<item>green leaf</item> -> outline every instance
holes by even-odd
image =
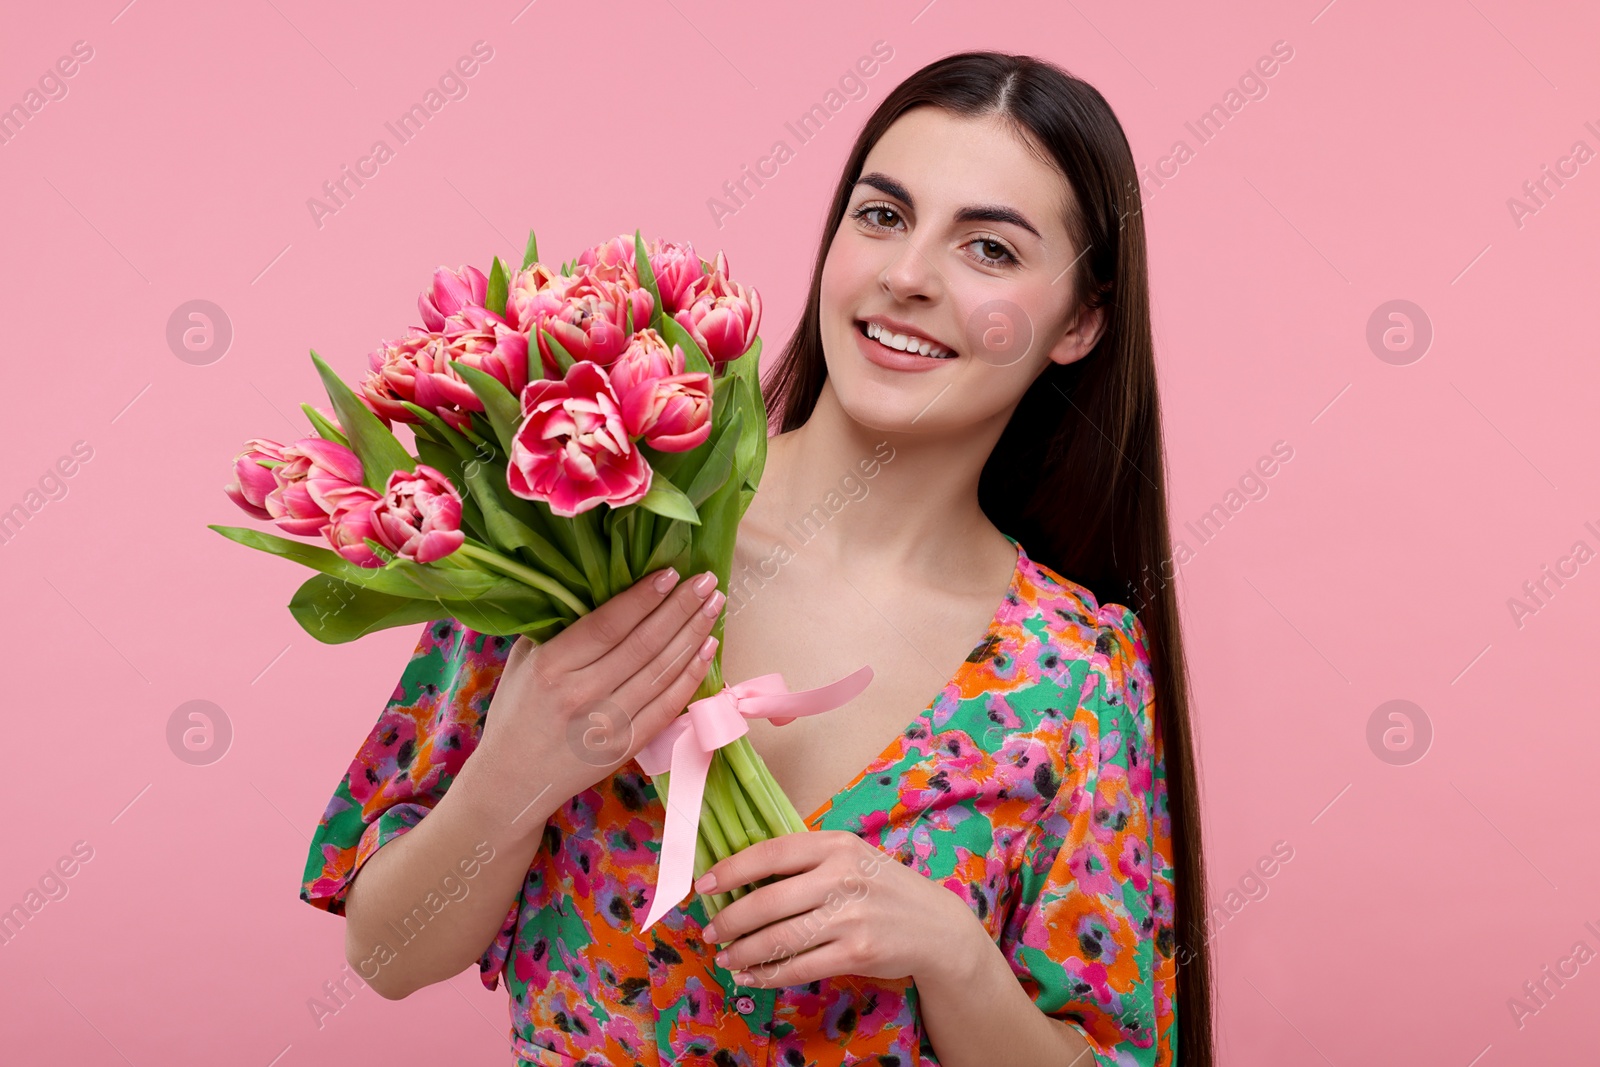
[[[741,432],[735,440],[735,462],[738,469],[746,474],[746,479],[753,470],[759,478],[759,467],[757,463],[758,449],[764,463],[766,435],[765,408],[761,401],[756,383],[747,376],[736,379],[735,405],[742,418]]]
[[[537,247],[535,233],[531,228],[525,248],[524,258],[522,264],[522,269],[527,269],[537,261]]]
[[[464,475],[473,498],[480,507],[490,542],[497,551],[504,553],[526,548],[534,558],[536,568],[579,594],[592,589],[589,581],[559,549],[514,512],[527,507],[527,502],[514,496],[507,485],[501,492],[505,469],[496,465],[469,464],[464,467]],[[535,510],[534,521],[540,521]]]
[[[691,527],[684,522],[673,520],[666,524],[665,531],[655,545],[649,557],[639,573],[644,575],[668,566],[675,566],[681,576],[693,573],[689,568],[689,557],[692,541]]]
[[[744,413],[736,409],[728,424],[718,434],[707,440],[712,449],[686,491],[686,496],[694,507],[698,508],[719,488],[727,481],[736,461],[734,443],[740,440]]]
[[[581,567],[589,579],[587,586],[596,605],[605,602],[612,594],[608,580],[606,554],[601,547],[596,510],[592,508],[573,517],[571,527],[576,534],[576,545]]]
[[[326,644],[343,644],[379,630],[452,617],[450,611],[437,600],[424,600],[385,594],[372,589],[352,585],[327,574],[310,576],[297,590],[288,605],[291,614],[307,633]]]
[[[470,569],[450,563],[437,562],[429,564],[421,564],[411,560],[397,559],[384,567],[414,584],[422,595],[447,599],[470,599],[488,596],[507,581],[504,577],[484,570]],[[524,588],[521,584],[513,582],[516,586]]]
[[[392,595],[417,597],[423,593],[404,576],[388,568],[368,568],[352,563],[332,550],[252,529],[208,524],[209,528],[243,545],[285,558],[324,573],[344,583],[369,588]]]
[[[564,376],[576,362],[574,358],[555,337],[540,326],[537,331],[546,338],[556,360],[558,368]]]
[[[610,571],[609,578],[612,589],[619,592],[632,585],[635,580],[629,570],[627,556],[628,539],[627,532],[632,522],[630,517],[625,516],[619,524],[621,529],[613,528],[610,534]],[[617,514],[614,508],[612,514]]]
[[[380,493],[385,491],[390,474],[396,470],[414,470],[414,461],[387,427],[349,388],[312,349],[311,356],[330,399],[349,440],[349,445],[362,463],[364,484]]]
[[[477,457],[473,444],[436,414],[410,401],[400,400],[399,403],[422,422],[436,439],[447,445],[464,461],[470,461]]]
[[[676,344],[682,348],[686,355],[686,373],[712,373],[712,365],[693,338],[691,334],[674,319],[663,316],[661,334],[669,346]]]
[[[349,443],[346,437],[340,431],[309,403],[302,403],[301,407],[319,436],[348,447]]]
[[[495,255],[487,283],[485,308],[497,315],[503,317],[506,309],[508,286],[507,273],[499,257]]]
[[[637,502],[638,506],[659,515],[700,526],[701,518],[689,496],[668,478],[652,477],[650,488],[646,495]]]
[[[651,512],[630,505],[631,521],[629,525],[630,549],[629,558],[636,574],[643,575],[648,572],[643,568],[654,545],[656,516]]]
[[[457,361],[453,367],[484,406],[484,414],[501,446],[503,455],[510,456],[511,443],[522,420],[521,403],[500,380],[478,368]],[[534,359],[536,353],[530,352],[530,362]]]
[[[635,229],[635,267],[642,287],[648,291],[653,301],[652,320],[664,318],[664,312],[658,284],[648,257],[645,243],[642,238],[640,231]]]

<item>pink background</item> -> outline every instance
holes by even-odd
[[[161,4],[30,5],[0,39],[0,107],[16,102],[81,39],[94,55],[0,152],[1,286],[11,363],[0,511],[20,502],[79,440],[93,455],[0,551],[9,730],[0,908],[18,903],[78,840],[94,853],[0,953],[8,1063],[326,1064],[395,1055],[409,1062],[508,1062],[505,1001],[469,972],[394,1004],[363,988],[319,1028],[306,1003],[344,969],[343,924],[296,899],[309,836],[336,782],[400,677],[416,627],[326,647],[304,633],[283,607],[305,572],[222,539],[206,523],[247,524],[220,491],[243,440],[303,433],[299,402],[322,398],[307,347],[353,380],[372,345],[415,321],[415,295],[434,266],[516,257],[531,226],[548,260],[633,228],[727,251],[734,271],[764,294],[766,350],[778,352],[797,318],[825,200],[856,129],[891,86],[933,58],[974,47],[1037,53],[1092,81],[1114,105],[1143,168],[1186,139],[1195,155],[1145,191],[1174,524],[1195,554],[1179,577],[1195,684],[1212,894],[1240,891],[1215,925],[1222,1063],[1550,1063],[1592,1048],[1600,963],[1588,963],[1520,1027],[1507,1002],[1581,943],[1600,951],[1600,863],[1592,846],[1600,563],[1590,561],[1519,627],[1507,603],[1581,541],[1600,550],[1594,325],[1600,162],[1589,162],[1519,227],[1507,203],[1580,141],[1600,150],[1599,16],[1588,5],[1299,3],[1212,6],[1027,3],[810,3],[780,11],[696,0],[586,10],[570,4]],[[165,339],[169,315],[194,298],[219,304],[235,330],[226,356],[205,366],[179,360]],[[168,718],[196,698],[218,704],[234,731],[225,759],[193,767],[168,750]],[[1367,320],[1394,298],[1421,306],[1435,333],[1422,359],[1394,366],[1368,348]],[[494,54],[412,142],[398,146],[384,128],[481,39]],[[1367,737],[1374,710],[1395,698],[1415,702],[1433,730],[1425,757],[1400,766],[1380,759]],[[880,39],[894,55],[815,139],[801,146],[783,124],[812,106]],[[1214,140],[1202,145],[1185,125],[1218,101],[1277,40],[1294,52]],[[1186,530],[1282,440],[1294,454],[1203,548]],[[305,204],[382,137],[396,155],[320,228]],[[720,228],[707,203],[782,137],[796,155]],[[1269,880],[1249,877],[1278,841],[1294,854]]]

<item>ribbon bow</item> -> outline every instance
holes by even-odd
[[[695,848],[707,773],[714,751],[748,733],[748,718],[768,718],[782,725],[795,718],[835,709],[861,693],[873,676],[872,667],[864,666],[853,673],[821,687],[791,693],[779,673],[764,674],[729,686],[710,696],[689,703],[686,712],[661,731],[635,756],[642,769],[651,776],[670,771],[667,811],[655,893],[641,932],[683,899],[691,887]]]

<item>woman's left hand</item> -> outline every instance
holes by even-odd
[[[711,866],[705,877],[716,876],[714,888],[697,881],[697,891],[723,892],[776,874],[787,877],[752,890],[717,913],[705,930],[706,940],[724,945],[716,960],[742,985],[762,987],[793,986],[843,974],[888,979],[920,976],[957,966],[974,931],[989,936],[961,898],[848,831],[807,831],[758,842]]]

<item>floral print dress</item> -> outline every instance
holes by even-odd
[[[1155,717],[1146,633],[1131,608],[1097,603],[1092,593],[1031,559],[1009,536],[1019,555],[1011,585],[978,646],[920,716],[846,787],[805,821],[812,830],[848,830],[961,897],[1000,947],[1022,986],[1043,1012],[1080,1030],[1100,1066],[1172,1067],[1176,1054],[1173,872],[1163,744]],[[551,818],[518,898],[479,963],[482,982],[493,991],[504,978],[509,995],[509,1040],[517,1067],[603,1064],[819,1067],[868,1062],[894,1067],[939,1063],[920,1022],[914,982],[847,975],[776,990],[737,986],[700,935],[707,916],[695,893],[640,935],[653,891],[665,812],[646,774],[630,759],[607,779],[568,800]],[[341,915],[350,882],[369,856],[425,818],[473,751],[512,642],[444,620],[428,624],[388,704],[333,793],[312,841],[299,896],[317,908]]]

